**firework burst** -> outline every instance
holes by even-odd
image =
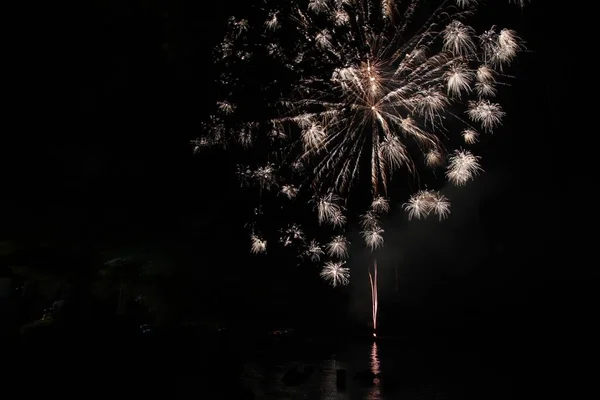
[[[436,214],[440,221],[446,218],[450,213],[450,203],[446,197],[437,192],[429,190],[421,190],[411,196],[408,202],[404,204],[404,208],[408,213],[409,220],[414,219],[423,219],[427,217],[432,213]]]
[[[330,257],[343,259],[348,257],[348,250],[349,242],[344,236],[338,235],[333,237],[331,241],[327,244],[327,253]]]
[[[208,145],[233,146],[252,150],[254,166],[242,166],[238,174],[244,183],[258,188],[262,196],[273,191],[289,203],[300,197],[311,200],[318,225],[327,225],[337,231],[329,243],[322,247],[316,242],[284,232],[280,241],[285,246],[299,240],[302,254],[315,262],[326,255],[339,260],[348,256],[348,242],[342,234],[350,216],[347,211],[351,190],[360,182],[367,182],[372,201],[360,218],[365,245],[374,252],[384,244],[381,219],[388,211],[394,173],[402,168],[414,174],[424,168],[444,168],[447,181],[458,186],[464,185],[482,170],[479,157],[456,146],[476,144],[482,134],[487,134],[500,125],[505,114],[495,97],[506,77],[503,72],[523,46],[515,31],[494,27],[479,33],[469,26],[469,22],[483,4],[475,0],[404,1],[394,0],[266,0],[245,18],[229,18],[225,40],[216,48],[217,60],[223,72],[218,79],[227,95],[217,103],[216,113],[206,125],[206,134],[193,142],[195,152]],[[450,213],[450,201],[438,192],[421,189],[404,206],[409,219],[421,219],[433,214],[444,220]],[[328,261],[320,275],[336,286],[348,283],[348,271],[341,262]],[[377,308],[377,263],[375,259],[370,272],[375,328]],[[267,244],[252,233],[252,252],[264,252]],[[245,111],[255,108],[257,94],[266,99],[264,107],[257,113]],[[249,72],[269,70],[267,78]],[[268,154],[260,164],[256,160],[256,154]]]
[[[267,246],[267,241],[263,239],[259,236],[255,234],[251,234],[251,252],[255,254],[264,253],[266,252]]]
[[[320,274],[321,277],[327,281],[334,287],[341,285],[347,285],[349,282],[350,272],[349,268],[345,267],[344,268],[345,262],[337,262],[329,261],[325,263],[325,264]]]

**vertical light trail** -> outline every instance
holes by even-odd
[[[378,276],[377,278],[378,270],[377,260],[378,259],[374,258],[373,263],[373,272],[369,271],[369,277],[371,290],[372,312],[373,333],[373,337],[377,337],[377,325],[378,303],[378,289],[377,282]]]
[[[380,368],[380,362],[378,352],[378,347],[376,342],[374,341],[371,348],[370,361],[370,370],[373,376],[373,385],[370,390],[367,398],[370,400],[376,400],[382,398],[381,394],[380,379],[379,377],[381,373]]]

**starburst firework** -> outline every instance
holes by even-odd
[[[349,282],[350,272],[349,268],[345,267],[344,268],[345,262],[338,262],[328,261],[324,265],[320,275],[325,280],[329,281],[332,286],[335,287],[339,285],[347,285]]]
[[[408,213],[409,220],[414,219],[422,219],[427,217],[432,213],[437,214],[440,221],[446,218],[450,213],[450,203],[447,198],[438,192],[427,190],[421,190],[411,196],[408,202],[404,204],[404,208]]]
[[[341,235],[336,235],[338,236],[333,237],[331,241],[327,245],[327,253],[330,257],[341,258],[348,258],[348,251],[349,241],[345,237]]]
[[[263,253],[266,252],[267,245],[267,241],[263,239],[259,236],[255,234],[251,234],[251,252],[255,254]]]
[[[317,262],[321,260],[321,255],[322,257],[325,253],[321,246],[317,241],[313,239],[306,245],[306,249],[304,251],[304,255],[313,262]]]
[[[493,99],[505,76],[502,72],[523,46],[514,30],[493,28],[478,33],[467,24],[482,4],[474,0],[407,1],[389,0],[339,0],[269,1],[244,18],[231,18],[228,22],[228,33],[216,52],[223,72],[219,79],[228,95],[217,104],[217,113],[207,124],[207,134],[193,142],[195,151],[207,145],[237,145],[245,149],[272,149],[262,164],[253,159],[254,166],[239,168],[241,182],[257,186],[261,193],[275,191],[290,202],[300,196],[311,196],[319,225],[329,225],[339,231],[347,224],[346,207],[351,190],[360,181],[367,181],[373,198],[368,210],[361,218],[362,236],[368,248],[375,250],[384,245],[381,216],[388,212],[392,178],[397,170],[404,168],[413,174],[425,166],[433,169],[444,167],[447,181],[459,186],[464,185],[482,170],[479,158],[466,149],[451,150],[457,146],[456,138],[461,138],[464,145],[476,144],[482,133],[489,133],[501,123],[505,111]],[[449,199],[435,191],[420,190],[404,206],[410,219],[424,218],[433,213],[443,220],[450,212]],[[287,246],[295,240],[301,242],[300,251],[314,261],[325,255],[340,259],[348,256],[348,241],[340,234],[324,247],[304,238],[291,240],[287,231],[279,241]],[[244,113],[258,93],[268,100],[258,113]],[[255,71],[269,69],[268,79],[243,74],[254,65]],[[371,285],[376,292],[376,266],[375,262]],[[252,252],[261,248],[253,235]],[[248,87],[260,92],[248,93]],[[377,299],[373,296],[375,314]]]

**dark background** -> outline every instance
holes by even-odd
[[[318,278],[318,268],[297,270],[276,260],[248,257],[244,199],[232,171],[235,163],[226,152],[193,157],[189,140],[197,136],[215,101],[211,49],[221,36],[223,19],[236,11],[236,2],[150,1],[94,1],[73,4],[31,4],[7,9],[8,29],[5,51],[5,123],[2,140],[2,214],[0,233],[5,240],[63,240],[110,254],[150,253],[186,273],[190,302],[211,301],[248,318],[325,320],[337,310],[367,324],[367,284],[359,272],[350,289],[331,291]],[[511,73],[516,77],[504,95],[507,117],[504,127],[482,149],[486,174],[460,196],[448,226],[430,235],[423,224],[406,227],[406,219],[398,213],[390,218],[383,274],[391,281],[397,265],[403,278],[399,295],[391,288],[382,294],[381,317],[390,326],[420,320],[415,326],[458,326],[490,333],[499,330],[514,336],[525,335],[532,344],[541,344],[561,330],[581,330],[597,300],[595,279],[583,279],[586,262],[582,252],[570,250],[573,238],[562,217],[576,200],[568,198],[569,165],[562,138],[573,127],[569,111],[573,106],[568,91],[575,74],[572,58],[566,55],[568,36],[555,33],[558,11],[547,2],[535,1],[530,6],[501,13],[491,6],[487,19],[517,30],[527,42],[528,52],[521,55]]]

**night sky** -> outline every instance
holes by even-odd
[[[233,171],[235,162],[227,152],[194,157],[188,142],[200,132],[200,125],[214,103],[211,49],[221,36],[224,17],[235,12],[235,1],[208,2],[202,7],[194,1],[95,1],[62,10],[49,3],[38,10],[15,10],[9,61],[11,73],[5,76],[11,98],[2,144],[3,188],[3,214],[0,234],[7,240],[63,240],[92,244],[108,254],[149,253],[175,264],[197,269],[196,283],[205,290],[218,278],[220,290],[243,298],[273,294],[271,272],[282,267],[270,261],[252,259],[246,254],[249,243],[243,228],[246,207]],[[430,222],[407,224],[406,216],[396,211],[388,221],[383,272],[390,290],[380,296],[400,308],[415,303],[435,313],[466,303],[477,312],[521,312],[524,319],[534,310],[552,309],[555,314],[561,297],[569,297],[573,305],[590,299],[572,284],[564,283],[575,276],[556,253],[565,246],[560,207],[565,195],[557,176],[558,136],[566,128],[566,94],[573,71],[568,57],[554,57],[563,37],[547,37],[554,19],[548,2],[536,1],[522,12],[515,8],[511,14],[489,16],[500,25],[516,29],[526,41],[529,51],[520,56],[511,72],[517,77],[503,95],[507,116],[504,127],[486,141],[481,153],[486,174],[462,190],[447,189],[453,198],[453,214],[443,225]],[[368,304],[366,280],[357,272],[353,287],[338,295],[318,281],[318,268],[299,272],[289,267],[276,278],[285,291],[300,295],[315,291],[291,284],[292,280],[322,289],[322,297],[304,295],[312,310],[325,300],[333,308],[337,298],[351,297],[349,311],[361,316]],[[394,294],[394,268],[400,264],[400,294]],[[562,79],[553,78],[561,70]]]

